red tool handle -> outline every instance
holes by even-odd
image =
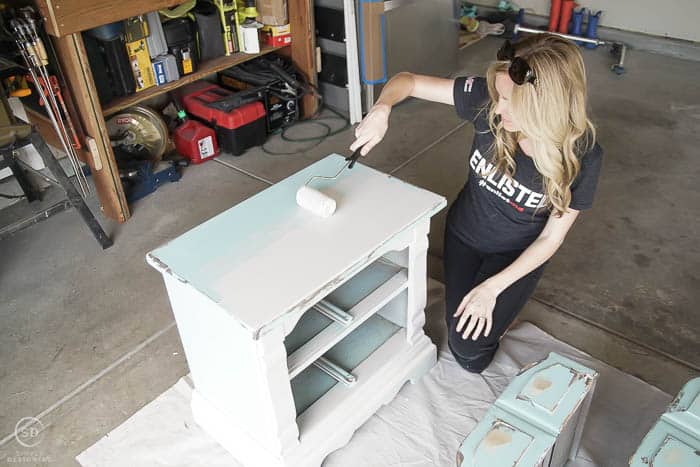
[[[574,7],[576,6],[574,0],[563,0],[561,8],[560,18],[558,32],[564,34],[568,34],[569,25]]]
[[[550,18],[548,27],[548,31],[552,32],[556,31],[559,24],[559,19],[560,17],[562,0],[551,0]]]

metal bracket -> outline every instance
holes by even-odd
[[[357,382],[356,376],[350,373],[338,365],[324,357],[321,357],[312,364],[337,381],[344,384],[349,387],[353,385]]]
[[[354,316],[348,313],[330,302],[326,300],[323,300],[314,305],[314,309],[328,318],[343,325],[347,326],[354,320]]]

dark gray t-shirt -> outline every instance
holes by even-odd
[[[475,136],[469,156],[469,175],[465,185],[451,209],[448,218],[448,227],[465,243],[484,253],[501,253],[525,249],[534,241],[544,228],[551,211],[546,205],[542,179],[532,160],[518,148],[515,157],[516,171],[512,178],[500,173],[491,173],[492,166],[490,152],[495,138],[488,125],[488,107],[489,98],[486,80],[480,77],[463,77],[455,80],[454,91],[455,108],[459,117],[474,122]],[[593,148],[581,157],[581,171],[570,187],[572,194],[570,208],[576,210],[589,209],[592,205],[602,161],[602,150],[597,143]]]

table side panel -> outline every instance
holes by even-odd
[[[292,396],[286,368],[286,354],[281,333],[277,335],[272,334],[262,341],[254,341],[246,331],[222,309],[192,288],[189,284],[182,282],[168,274],[163,274],[187,360],[195,386],[200,395],[221,411],[231,417],[231,421],[246,428],[249,435],[272,450],[281,450],[284,444],[293,443],[298,437]]]

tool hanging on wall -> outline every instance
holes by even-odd
[[[78,157],[74,144],[78,139],[72,123],[67,123],[69,118],[63,99],[56,94],[56,88],[60,89],[56,77],[51,75],[47,68],[49,62],[45,46],[38,33],[36,23],[33,17],[33,10],[22,10],[24,19],[15,18],[9,22],[15,34],[14,39],[26,64],[35,88],[45,103],[44,107],[47,114],[57,135],[62,147],[68,158],[83,196],[87,196],[90,192],[90,188]],[[62,115],[59,100],[65,114]],[[73,132],[73,138],[69,135],[69,131]]]
[[[70,134],[72,147],[73,146],[76,150],[81,148],[81,144],[72,121],[69,116],[69,113],[63,97],[62,92],[57,77],[54,75],[50,75],[48,85],[41,77],[39,83],[44,92],[42,95],[43,96],[50,92],[54,94],[59,104]],[[40,106],[48,105],[44,99],[40,98],[39,102]],[[31,76],[28,82],[32,82]]]

